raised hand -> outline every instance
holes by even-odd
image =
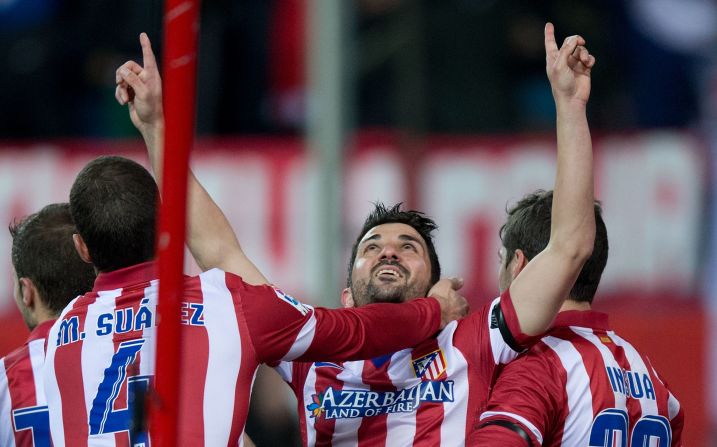
[[[585,106],[589,98],[591,85],[590,74],[595,62],[595,57],[591,55],[585,46],[586,40],[578,35],[567,37],[559,49],[555,39],[554,27],[552,23],[547,23],[545,27],[546,70],[557,105],[560,106],[560,101],[576,101]]]
[[[131,119],[136,128],[146,137],[146,132],[163,125],[162,92],[161,79],[150,41],[146,33],[140,33],[140,40],[143,56],[143,62],[142,66],[133,61],[127,61],[116,70],[116,84],[115,97],[121,105],[127,104],[129,109]]]
[[[463,287],[463,280],[460,278],[445,278],[438,281],[428,292],[428,296],[436,298],[439,302],[441,306],[441,330],[449,323],[454,320],[464,317],[469,311],[469,306],[465,298],[456,291]]]

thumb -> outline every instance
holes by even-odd
[[[450,277],[447,279],[451,282],[451,286],[453,290],[459,290],[463,287],[464,283],[464,279],[461,277]]]

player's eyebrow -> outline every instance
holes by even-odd
[[[363,240],[362,240],[360,244],[362,245],[368,241],[377,240],[381,239],[381,234],[380,234],[377,233],[373,235]]]
[[[416,243],[423,248],[425,248],[425,242],[418,238],[411,235],[405,234],[401,234],[400,236],[399,234],[399,239],[405,241],[411,241]]]

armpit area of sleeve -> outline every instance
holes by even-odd
[[[517,345],[524,348],[528,348],[536,343],[542,338],[542,334],[534,336],[532,336],[525,334],[521,331],[520,324],[510,294],[509,288],[508,288],[501,294],[500,301],[500,305],[506,325]]]

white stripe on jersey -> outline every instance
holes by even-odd
[[[310,346],[314,338],[316,326],[316,318],[314,310],[311,306],[305,305],[311,309],[311,314],[310,319],[306,322],[297,336],[292,346],[282,360],[287,361],[291,361],[302,355]]]
[[[493,328],[491,324],[491,319],[494,307],[500,305],[500,296],[492,301],[490,308],[486,316],[487,320],[486,324],[489,329],[490,340],[493,356],[494,364],[506,364],[513,360],[517,357],[518,353],[507,345],[498,327]]]
[[[520,422],[532,432],[535,436],[541,446],[543,442],[543,436],[539,429],[533,425],[530,421],[519,415],[514,413],[509,412],[497,411],[486,411],[480,416],[480,420],[484,420],[486,418],[494,416],[503,415]]]
[[[276,372],[280,375],[283,380],[289,384],[293,383],[293,362],[288,362],[282,361],[274,368]]]
[[[141,349],[141,359],[139,367],[139,376],[154,376],[156,369],[156,345],[157,341],[156,334],[157,329],[156,322],[155,322],[142,330],[142,336],[145,341]],[[144,289],[144,296],[154,297],[145,306],[150,310],[152,315],[157,316],[158,314],[156,310],[157,305],[158,287],[158,280],[152,280],[147,288]]]
[[[335,421],[335,427],[332,437],[332,445],[341,445],[345,446],[358,444],[358,432],[363,418],[337,418]],[[364,366],[364,361],[357,361],[343,363],[344,368],[337,376],[337,380],[344,382],[352,377],[362,377]],[[364,384],[362,380],[359,382],[351,382],[351,390],[368,390],[370,387]]]
[[[311,400],[311,396],[318,394],[318,390],[316,388],[316,370],[313,366],[309,369],[302,392],[303,399],[299,411],[301,411],[303,415],[306,428],[307,438],[307,445],[311,446],[315,445],[316,439],[316,432],[312,426],[314,421],[306,411],[306,405],[310,405],[306,400]]]
[[[453,337],[458,325],[453,323],[445,328],[439,335],[437,339],[440,348],[444,354],[447,365],[447,380],[454,381],[454,402],[443,402],[444,417],[440,432],[442,446],[463,446],[465,442],[466,427],[468,411],[469,382],[468,377],[468,363],[460,349],[453,349]]]
[[[5,359],[1,359],[0,362],[0,445],[10,447],[14,447],[15,443],[13,429],[14,425],[12,421],[11,407],[12,405],[7,376],[6,377]]]
[[[99,387],[103,380],[105,369],[112,363],[112,359],[115,353],[115,348],[112,334],[101,336],[97,336],[99,316],[103,314],[115,314],[116,299],[122,294],[122,288],[113,290],[99,292],[96,301],[87,307],[83,332],[86,336],[82,343],[81,358],[82,378],[84,391],[86,412],[89,419],[94,400],[99,391]],[[88,443],[93,446],[99,445],[115,446],[115,433],[89,434]],[[117,324],[116,316],[111,322]],[[102,428],[105,423],[101,423]]]
[[[641,356],[633,346],[628,342],[612,332],[608,333],[618,347],[619,346],[623,348],[631,370],[640,374],[650,374]],[[644,386],[638,383],[638,387],[643,389],[643,398],[636,399],[639,401],[642,413],[641,415],[654,414],[659,414],[657,406],[657,400],[644,398],[645,393]],[[634,375],[632,376],[633,380],[640,382]]]
[[[668,416],[670,420],[674,419],[676,417],[680,410],[680,404],[679,402],[671,392],[669,392],[668,405]]]
[[[33,379],[35,387],[36,405],[39,406],[46,405],[46,397],[42,379],[42,370],[45,358],[45,339],[37,339],[32,341],[28,344],[28,348],[33,374]]]
[[[391,446],[411,445],[415,436],[416,426],[416,412],[396,412],[387,414],[387,425],[386,441],[384,445]],[[387,371],[388,376],[392,383],[397,389],[401,390],[401,384],[404,384],[404,388],[408,388],[419,384],[421,379],[417,378],[408,382],[405,381],[405,368],[411,367],[411,350],[403,350],[392,355],[391,362]]]
[[[667,402],[668,410],[668,417],[671,421],[676,417],[679,412],[681,407],[679,402],[673,394],[668,390],[668,404]],[[662,385],[662,386],[666,388],[664,382],[660,376],[651,364],[650,365],[651,370],[653,374]],[[649,363],[649,357],[647,362]]]
[[[605,366],[621,369],[621,367],[617,362],[613,354],[589,328],[571,327],[569,328],[578,335],[587,340],[597,348],[601,355]],[[619,391],[613,389],[613,393],[615,401],[614,408],[626,408],[627,400],[626,394],[618,392]],[[614,340],[615,333],[610,331],[608,335]]]
[[[567,382],[565,388],[567,396],[569,412],[565,421],[562,441],[563,445],[588,445],[588,432],[584,427],[590,427],[593,419],[592,400],[592,395],[590,387],[590,378],[581,360],[580,354],[572,343],[548,335],[541,340],[548,345],[558,356],[567,373]],[[583,439],[571,439],[570,434],[584,432]]]
[[[206,446],[227,445],[229,438],[234,411],[235,391],[241,363],[241,339],[232,295],[225,285],[225,273],[219,270],[211,270],[200,275],[202,287],[202,296],[212,298],[204,301],[205,325],[209,345],[203,404],[204,440]]]
[[[57,340],[59,328],[58,322],[62,321],[66,314],[70,312],[79,298],[78,296],[65,307],[48,334],[47,352],[43,372],[43,379],[47,400],[48,408],[62,408],[62,402],[55,372],[55,364],[54,359],[57,347]],[[50,428],[52,441],[54,447],[64,447],[65,443],[64,434],[64,423],[62,411],[50,411]]]

